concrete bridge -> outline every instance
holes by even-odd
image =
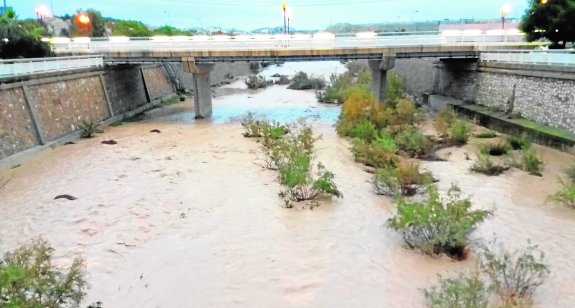
[[[216,62],[231,62],[240,61],[255,62],[260,61],[275,62],[298,61],[355,60],[368,60],[373,75],[371,89],[378,101],[384,101],[385,95],[387,72],[394,67],[396,59],[409,58],[422,58],[427,57],[449,59],[479,59],[481,52],[511,48],[533,47],[518,43],[491,43],[473,44],[465,43],[449,44],[436,42],[417,44],[395,44],[388,42],[384,44],[364,39],[355,41],[355,46],[338,44],[337,40],[320,43],[310,41],[307,45],[302,45],[300,41],[280,40],[258,44],[251,42],[238,45],[225,45],[198,47],[187,42],[179,44],[161,42],[155,43],[144,42],[132,43],[124,49],[122,43],[116,45],[94,44],[59,50],[59,53],[74,56],[98,53],[104,55],[104,62],[108,64],[120,64],[158,62],[181,62],[186,72],[193,74],[196,118],[207,118],[211,116],[212,112],[210,81],[210,72]],[[416,43],[418,38],[412,38]]]

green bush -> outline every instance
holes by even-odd
[[[332,197],[330,196],[342,197],[342,193],[338,189],[334,181],[334,174],[326,170],[322,163],[312,164],[314,148],[314,144],[318,139],[313,134],[313,130],[302,121],[298,125],[294,125],[290,130],[288,134],[270,142],[268,149],[268,156],[279,172],[280,183],[285,188],[279,195],[285,198],[286,202],[293,201],[313,200],[322,197]]]
[[[500,174],[507,170],[508,168],[504,166],[494,164],[492,160],[490,159],[489,155],[482,153],[477,154],[477,159],[470,169],[471,171],[491,176],[495,176]]]
[[[98,124],[94,121],[89,121],[83,120],[79,126],[81,139],[82,138],[91,138],[97,133],[102,133],[102,129],[99,129]]]
[[[50,308],[71,307],[78,307],[84,297],[87,284],[83,267],[83,260],[78,258],[74,260],[68,269],[58,268],[51,263],[54,251],[45,240],[38,239],[11,252],[6,253],[4,257],[0,262],[0,307],[46,307]]]
[[[424,294],[431,308],[486,308],[488,305],[490,294],[489,286],[482,280],[479,272],[471,272],[469,273],[462,273],[456,278],[440,278],[439,285],[431,288],[424,290]]]
[[[533,175],[540,176],[542,176],[542,172],[544,169],[544,163],[541,158],[537,155],[535,151],[530,149],[524,149],[523,152],[523,169]]]
[[[414,127],[409,127],[398,132],[395,137],[395,142],[399,151],[407,154],[411,157],[421,157],[427,154],[431,150],[432,145],[426,136],[425,136]]]
[[[573,166],[568,169],[567,169],[566,173],[569,178],[571,181],[571,182],[575,183],[575,165]]]
[[[497,137],[497,133],[493,131],[489,130],[484,130],[482,131],[475,134],[474,133],[474,137],[479,138],[486,139],[493,138]]]
[[[471,133],[471,129],[469,125],[465,122],[460,120],[455,120],[449,130],[449,136],[452,142],[457,145],[463,145],[467,143],[469,139]]]
[[[248,89],[255,89],[266,88],[268,85],[273,84],[273,81],[271,82],[267,80],[263,77],[258,75],[254,75],[246,78],[245,83],[247,85]]]
[[[252,112],[248,112],[248,113],[240,118],[240,122],[244,130],[243,136],[247,138],[258,138],[263,136],[262,133],[262,123],[261,121],[256,119],[255,115],[256,114]]]
[[[374,190],[377,194],[381,195],[396,196],[400,195],[407,196],[412,196],[416,194],[420,186],[427,183],[428,184],[432,182],[432,176],[428,173],[420,173],[419,168],[419,164],[416,160],[403,159],[398,162],[396,166],[388,166],[378,169],[374,175],[372,182]]]
[[[288,89],[301,90],[307,90],[312,89],[317,90],[321,90],[326,87],[326,82],[322,77],[318,77],[308,76],[306,72],[300,71],[293,77],[289,86],[288,85]]]
[[[342,104],[345,100],[351,88],[358,87],[368,90],[370,85],[371,77],[369,70],[364,68],[355,73],[350,71],[344,73],[340,75],[334,74],[331,75],[324,91],[316,91],[316,97],[320,103]],[[357,75],[357,77],[353,76]]]
[[[386,93],[385,106],[389,108],[395,108],[399,101],[405,97],[403,80],[400,76],[395,73],[390,73],[392,74],[388,74]]]
[[[374,140],[378,133],[376,128],[374,124],[367,120],[362,120],[358,122],[353,122],[343,120],[345,121],[339,121],[336,126],[336,131],[340,136],[344,136],[352,138],[358,138],[370,143]]]
[[[361,139],[354,139],[352,142],[352,146],[351,151],[354,156],[356,161],[371,167],[381,168],[389,166],[395,166],[398,160],[396,153],[397,148],[393,139],[391,136],[385,133],[381,133],[372,143],[368,143]]]
[[[501,156],[507,154],[512,149],[510,145],[508,143],[504,142],[499,142],[497,143],[491,143],[483,145],[480,149],[480,151],[482,154],[494,156]]]
[[[575,183],[569,183],[561,180],[562,187],[559,191],[549,197],[549,200],[556,202],[565,206],[572,209],[575,209]]]
[[[501,247],[496,251],[483,246],[480,252],[480,262],[483,272],[488,275],[492,283],[492,286],[502,303],[504,307],[521,307],[530,306],[532,296],[535,291],[548,277],[550,272],[544,258],[544,253],[538,250],[537,246],[530,245],[526,248],[521,250],[509,251]]]
[[[456,186],[452,186],[449,190],[446,197],[440,197],[436,185],[429,185],[427,190],[428,200],[421,202],[412,202],[404,198],[398,198],[398,213],[388,221],[389,226],[402,234],[405,241],[410,248],[419,248],[424,254],[436,255],[444,253],[453,258],[460,259],[465,258],[465,248],[468,243],[468,236],[474,230],[475,225],[486,219],[491,213],[490,211],[478,210],[471,210],[471,201],[466,198],[462,198],[460,189]]]
[[[507,143],[511,146],[513,150],[521,150],[528,149],[531,147],[531,143],[529,139],[524,135],[520,136],[509,136],[507,139]]]
[[[441,110],[437,116],[434,121],[434,126],[440,137],[445,137],[449,135],[449,131],[456,119],[456,114],[453,108],[447,107]]]

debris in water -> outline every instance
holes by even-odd
[[[66,194],[62,194],[64,195],[59,195],[54,198],[54,200],[61,199],[66,199],[72,201],[77,199],[76,197]]]
[[[117,141],[113,140],[108,140],[100,142],[103,144],[112,145],[118,144],[117,143]]]
[[[71,141],[69,142],[64,143],[64,145],[75,145],[76,143]]]
[[[20,167],[21,165],[22,164],[18,164],[16,165],[11,167],[11,169],[15,169]]]
[[[161,133],[161,131],[157,129],[154,129],[149,132],[153,133]]]

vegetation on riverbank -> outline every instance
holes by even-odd
[[[68,268],[61,268],[54,265],[53,260],[54,251],[45,240],[37,239],[27,244],[22,246],[11,252],[6,253],[0,263],[0,307],[45,307],[49,308],[70,307],[78,307],[84,297],[88,285],[85,276],[83,259],[77,257]]]

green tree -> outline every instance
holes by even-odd
[[[575,0],[550,0],[544,3],[540,0],[529,0],[529,9],[527,9],[520,25],[520,29],[526,33],[526,38],[529,42],[541,39],[547,39],[553,43],[552,47],[557,48],[565,48],[566,42],[575,42],[575,10]]]
[[[142,22],[130,20],[114,20],[108,22],[108,26],[112,31],[112,35],[118,36],[141,37],[145,37],[150,36],[151,32]]]
[[[179,29],[172,26],[165,25],[165,26],[160,27],[153,30],[153,34],[156,35],[165,35],[169,36],[184,35],[189,35],[191,31],[183,30]]]
[[[4,14],[0,15],[0,58],[4,59],[19,58],[30,58],[51,56],[53,54],[48,44],[41,41],[41,36],[45,34],[45,30],[38,22],[29,20],[21,21],[17,21],[17,16],[14,11],[9,10]]]

